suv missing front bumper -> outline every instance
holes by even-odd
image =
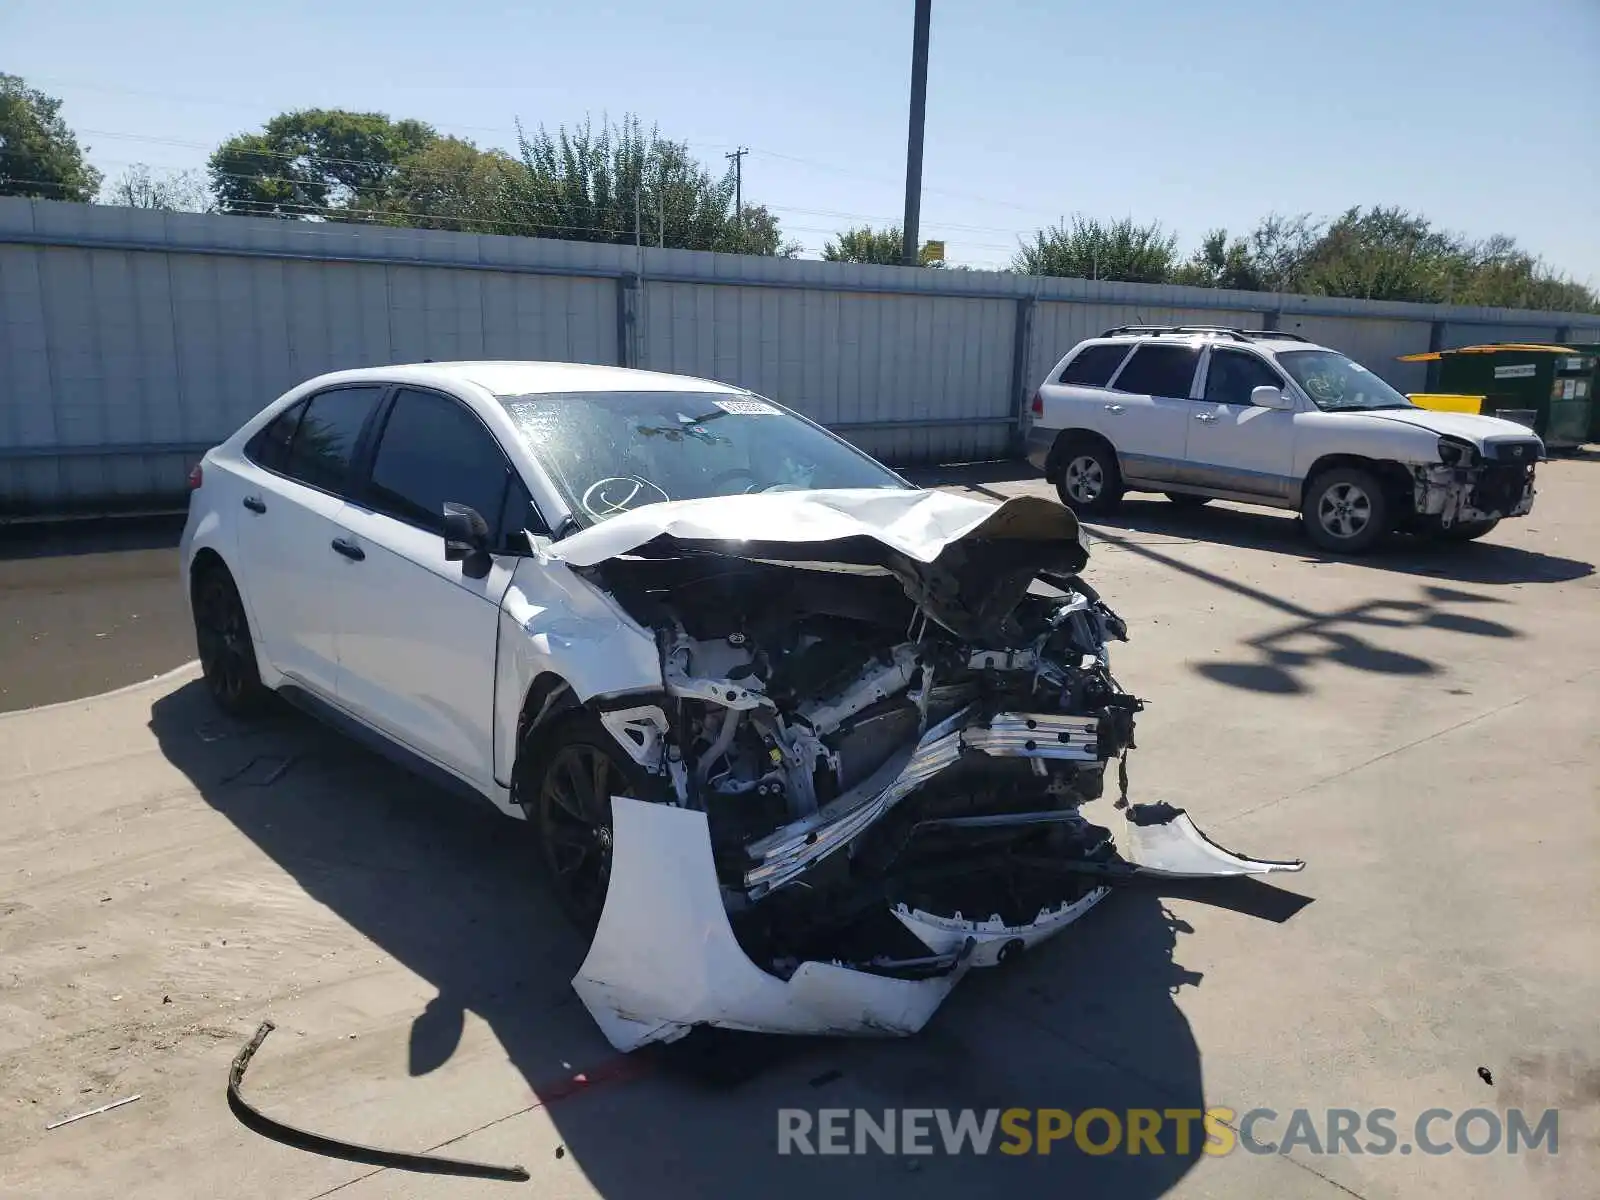
[[[1445,529],[1457,523],[1471,523],[1523,516],[1532,510],[1536,494],[1533,465],[1493,464],[1462,467],[1434,464],[1413,468],[1415,511],[1418,515],[1437,519]]]

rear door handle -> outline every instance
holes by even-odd
[[[1218,417],[1214,414],[1206,413],[1200,413],[1195,415],[1195,419],[1202,422],[1211,423],[1217,421]]]
[[[357,545],[345,538],[336,538],[331,543],[332,548],[341,555],[353,561],[362,561],[365,557],[364,551]]]
[[[242,502],[244,507],[258,514],[263,514],[266,510],[266,506],[263,500],[256,496],[246,496]]]
[[[1124,405],[1113,403],[1109,403],[1104,406],[1105,411],[1115,414],[1121,414],[1124,410]]]

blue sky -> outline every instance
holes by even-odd
[[[1335,214],[1349,205],[1400,204],[1476,237],[1503,231],[1580,280],[1600,288],[1600,0],[1280,0],[1142,0],[1134,5],[1074,0],[933,0],[923,236],[945,238],[952,261],[1000,266],[1024,233],[1072,212],[1163,221],[1189,248],[1210,227],[1247,228],[1266,212]],[[110,176],[136,161],[163,168],[199,168],[215,143],[290,107],[339,106],[417,117],[484,145],[514,146],[514,122],[554,125],[634,111],[720,168],[724,151],[746,144],[745,196],[773,208],[813,256],[831,232],[859,221],[898,222],[902,205],[912,0],[811,0],[803,5],[703,0],[561,3],[478,0],[289,0],[247,5],[191,0],[5,0],[0,5],[0,66],[65,99],[64,114]]]

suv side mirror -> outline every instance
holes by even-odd
[[[1251,394],[1251,402],[1253,406],[1282,411],[1293,410],[1296,406],[1294,400],[1279,387],[1268,385],[1254,387]]]
[[[445,502],[443,506],[443,524],[444,556],[447,561],[463,563],[463,573],[475,579],[487,574],[490,563],[489,529],[485,520],[474,508],[464,504]]]

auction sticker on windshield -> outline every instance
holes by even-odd
[[[768,403],[754,398],[735,398],[731,399],[718,399],[712,402],[724,412],[734,415],[778,415],[779,409]]]

